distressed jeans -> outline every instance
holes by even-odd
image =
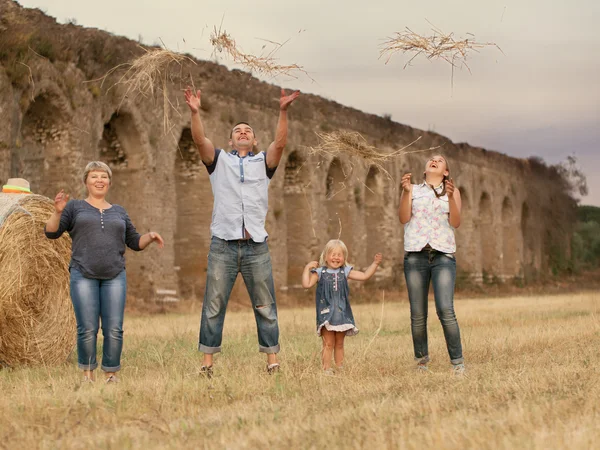
[[[406,252],[404,259],[404,271],[409,296],[411,320],[411,327],[415,359],[422,362],[429,362],[427,328],[428,306],[428,294],[430,283],[433,284],[436,311],[442,326],[451,363],[456,365],[464,362],[459,327],[455,314],[453,300],[456,275],[456,262],[454,256],[445,254],[432,249],[426,249],[419,252]]]
[[[126,295],[126,274],[124,269],[114,279],[104,280],[85,278],[76,268],[70,268],[70,291],[77,324],[77,337],[78,367],[83,370],[95,370],[98,365],[96,358],[96,346],[100,320],[104,339],[103,344],[102,370],[109,372],[116,372],[120,370],[120,361],[123,343],[123,324]]]
[[[279,342],[279,330],[271,261],[267,242],[257,243],[251,240],[227,241],[213,236],[211,241],[208,262],[206,285],[200,328],[199,345],[199,351],[209,354],[213,354],[221,351],[222,333],[228,301],[237,276],[241,272],[252,304],[257,326],[258,335],[259,351],[266,353],[278,353],[280,349]]]

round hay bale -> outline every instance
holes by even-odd
[[[35,365],[48,365],[64,362],[74,347],[76,338],[76,324],[69,291],[69,275],[68,268],[71,255],[71,238],[66,234],[57,240],[48,240],[43,233],[44,225],[54,210],[54,203],[42,195],[0,194],[0,366]]]

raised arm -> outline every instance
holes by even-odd
[[[62,190],[55,196],[54,203],[55,210],[47,221],[45,227],[45,233],[48,238],[53,239],[59,238],[71,225],[71,217],[70,213],[71,209],[65,211],[69,199],[69,195],[65,194],[63,190]]]
[[[369,266],[365,272],[359,271],[352,269],[348,275],[348,279],[352,280],[361,281],[366,281],[371,278],[376,271],[378,267],[382,260],[382,253],[377,253],[374,257],[373,263]]]
[[[315,285],[318,280],[318,274],[310,271],[318,267],[318,261],[312,261],[306,265],[303,271],[302,278],[302,287],[307,289]]]
[[[277,167],[280,161],[284,149],[287,142],[288,125],[287,110],[293,101],[300,95],[300,91],[294,91],[291,95],[286,95],[284,89],[281,89],[279,116],[276,131],[275,140],[269,145],[266,156],[267,168],[272,169]]]
[[[214,161],[215,155],[215,149],[213,144],[207,137],[206,139],[204,128],[200,117],[201,97],[201,92],[199,89],[195,94],[190,87],[187,87],[185,91],[185,100],[191,111],[191,131],[193,140],[200,154],[201,159],[205,165],[210,165]]]
[[[461,213],[462,203],[459,190],[455,188],[454,184],[452,179],[446,181],[446,192],[448,196],[449,204],[449,221],[450,225],[454,228],[458,228],[461,223]]]
[[[400,200],[400,204],[398,212],[400,221],[403,225],[407,223],[410,219],[412,214],[412,194],[411,173],[407,173],[402,177],[401,182],[402,192]]]

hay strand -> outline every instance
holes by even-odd
[[[45,223],[54,210],[53,201],[39,195],[0,194],[0,265],[2,272],[0,279],[0,366],[37,365],[49,365],[64,362],[74,347],[76,336],[75,319],[70,298],[68,269],[71,253],[71,239],[66,235],[54,241],[45,238],[43,230]]]
[[[374,341],[381,331],[383,322],[384,315],[385,297],[385,291],[382,291],[382,296],[381,311],[379,325],[370,341],[369,342],[366,347],[363,354],[363,358],[366,357],[368,351],[370,347]]]
[[[101,81],[101,88],[112,74],[119,70],[127,68],[125,73],[106,90],[108,91],[119,85],[124,86],[124,93],[119,105],[119,109],[128,97],[135,101],[138,97],[149,98],[156,100],[162,96],[163,110],[163,130],[165,135],[170,132],[172,128],[171,119],[172,113],[181,115],[177,107],[173,105],[169,98],[168,91],[168,84],[175,82],[176,72],[180,79],[186,61],[195,65],[195,61],[184,55],[171,51],[166,48],[147,48],[139,46],[144,52],[141,56],[128,63],[119,64],[111,69],[102,77],[89,82]]]
[[[462,39],[454,39],[454,33],[448,34],[428,22],[432,27],[433,36],[422,36],[406,27],[404,31],[397,32],[383,43],[380,52],[380,58],[386,57],[386,65],[395,53],[415,53],[404,66],[404,68],[410,65],[413,60],[420,55],[425,56],[428,60],[440,59],[451,65],[452,69],[452,78],[455,67],[465,67],[471,72],[470,68],[467,63],[468,54],[473,51],[478,53],[480,49],[487,47],[496,47],[499,51],[503,53],[501,49],[497,44],[490,42],[476,42],[473,34],[467,33],[469,37]]]
[[[294,74],[299,71],[314,81],[303,67],[296,64],[285,65],[279,64],[274,56],[283,46],[287,41],[282,44],[272,41],[262,40],[273,46],[273,49],[266,54],[257,56],[245,53],[240,49],[233,38],[225,31],[220,27],[218,30],[215,26],[210,38],[210,42],[214,49],[213,52],[225,53],[234,62],[241,65],[252,73],[256,73],[273,77],[280,75],[285,75],[297,78]]]
[[[320,132],[316,133],[320,143],[315,147],[308,147],[309,154],[316,154],[327,155],[330,157],[337,157],[341,154],[345,155],[351,158],[363,160],[376,167],[390,179],[392,178],[388,171],[384,168],[384,164],[390,160],[407,154],[420,152],[431,151],[439,148],[442,146],[436,146],[423,149],[406,151],[423,137],[420,136],[410,143],[397,150],[386,153],[368,144],[367,140],[359,133],[354,131],[339,130],[330,133]]]

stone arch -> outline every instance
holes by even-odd
[[[154,212],[148,210],[148,203],[139,200],[145,195],[146,177],[144,172],[148,159],[142,142],[140,129],[132,113],[125,111],[113,113],[110,118],[103,126],[102,136],[98,144],[100,159],[111,167],[113,174],[108,199],[111,203],[120,205],[125,208],[132,222],[140,234],[147,232],[148,228],[146,221],[155,215]],[[128,284],[136,291],[142,295],[152,295],[153,287],[143,261],[143,256],[128,251]]]
[[[355,206],[353,201],[354,197],[352,190],[343,167],[342,163],[338,158],[334,158],[329,166],[326,178],[326,184],[325,197],[327,212],[327,239],[334,239],[339,237],[347,246],[349,251],[352,246],[353,230],[351,218],[352,218],[352,212]]]
[[[483,192],[480,198],[479,205],[479,226],[482,274],[484,281],[490,281],[495,273],[496,269],[496,262],[497,256],[495,243],[496,239],[493,227],[493,214],[491,197],[487,192]]]
[[[529,206],[527,202],[523,202],[521,209],[521,220],[520,224],[522,243],[523,241],[522,250],[523,253],[522,258],[523,273],[525,277],[531,276],[536,270],[534,249],[535,247],[535,242],[531,227],[531,214]]]
[[[365,183],[365,212],[364,216],[366,233],[367,240],[366,245],[366,263],[370,264],[375,253],[386,253],[385,225],[384,221],[385,215],[384,199],[385,183],[381,172],[376,166],[370,166]],[[386,264],[382,263],[382,268]]]
[[[207,264],[206,256],[209,252],[211,235],[210,230],[213,196],[208,172],[192,139],[191,129],[187,127],[182,129],[178,144],[179,149],[175,154],[175,187],[177,211],[175,233],[174,238],[175,264],[179,280],[179,295],[183,298],[201,298],[204,292]]]
[[[462,203],[461,210],[461,225],[456,231],[455,237],[456,237],[457,268],[461,272],[472,274],[477,271],[473,259],[474,252],[473,245],[473,218],[471,201],[468,192],[462,185],[459,189]]]
[[[307,263],[316,258],[311,252],[311,243],[314,237],[313,230],[314,225],[311,219],[311,213],[307,195],[304,189],[308,183],[310,174],[305,164],[305,160],[298,151],[292,151],[287,158],[285,166],[283,194],[284,193],[283,211],[275,212],[276,219],[283,215],[285,220],[286,232],[287,264],[287,282],[288,286],[300,285],[303,268]]]
[[[20,137],[12,154],[12,171],[15,175],[25,178],[30,182],[32,191],[53,198],[57,186],[61,185],[71,191],[76,187],[72,184],[77,153],[70,150],[68,129],[71,116],[60,95],[50,91],[45,91],[38,95],[30,105],[23,117],[20,132]]]
[[[503,276],[506,278],[511,278],[518,274],[519,268],[518,245],[518,229],[517,222],[515,219],[512,203],[509,197],[505,197],[502,204],[502,227],[503,233],[502,238],[503,246],[502,250]]]

